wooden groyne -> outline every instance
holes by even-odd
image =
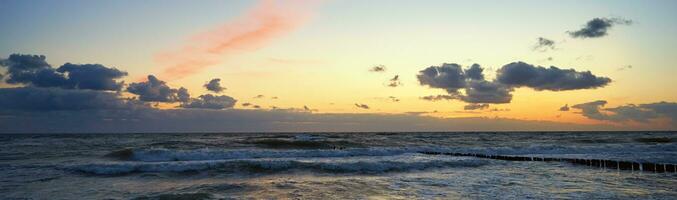
[[[578,165],[582,165],[613,170],[614,169],[619,170],[642,171],[661,173],[677,173],[677,168],[676,164],[653,163],[649,162],[636,162],[600,159],[587,159],[565,158],[540,157],[524,156],[487,155],[485,154],[459,153],[435,152],[419,152],[419,153],[431,155],[443,155],[456,156],[473,157],[511,161],[530,161],[553,162],[566,162]]]

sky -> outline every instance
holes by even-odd
[[[146,1],[2,0],[0,4],[0,75],[0,132],[106,132],[239,131],[501,131],[524,130],[677,130],[677,66],[677,38],[676,1],[659,1],[409,1],[298,0],[290,1],[212,1],[150,0]]]

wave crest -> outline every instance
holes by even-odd
[[[101,175],[117,175],[133,173],[152,172],[186,172],[195,171],[218,170],[238,172],[244,171],[253,172],[277,172],[291,170],[308,170],[337,173],[377,173],[401,171],[421,170],[431,168],[454,167],[475,167],[487,164],[488,161],[475,158],[443,156],[433,156],[418,154],[405,154],[397,156],[363,157],[350,157],[334,159],[321,158],[305,159],[249,159],[227,160],[192,161],[164,162],[124,162],[102,163],[79,165],[68,167],[71,170],[90,174]]]

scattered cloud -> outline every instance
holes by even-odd
[[[457,98],[451,95],[428,95],[430,96],[426,96],[420,97],[420,99],[428,101],[432,101],[449,100],[453,100]]]
[[[245,103],[240,104],[244,107],[247,107],[253,105],[250,103],[245,102]]]
[[[514,62],[503,66],[503,67],[497,71],[497,81],[503,84],[515,87],[529,87],[538,90],[542,90],[561,91],[566,90],[589,89],[606,86],[612,79],[605,77],[598,77],[594,75],[589,71],[578,72],[573,69],[563,69],[553,66],[547,68],[533,65],[522,62]]]
[[[260,94],[253,97],[254,98],[258,98],[256,99],[260,98],[264,98],[265,96]]]
[[[608,29],[612,28],[615,25],[629,25],[634,23],[630,20],[619,18],[594,18],[586,23],[581,29],[574,31],[569,31],[567,32],[571,37],[576,38],[597,38],[602,37],[608,35]]]
[[[399,75],[395,75],[393,78],[389,79],[389,81],[387,85],[389,87],[397,87],[402,85],[401,81],[400,83]]]
[[[534,45],[533,50],[536,51],[544,52],[550,50],[555,50],[555,42],[552,40],[546,38],[540,37],[539,37],[536,45]]]
[[[355,103],[354,105],[359,108],[364,109],[370,109],[370,107],[369,106],[365,104],[361,104]]]
[[[483,110],[489,108],[489,104],[468,104],[464,106],[464,110]]]
[[[221,79],[217,78],[215,78],[211,80],[207,83],[203,86],[208,90],[217,93],[219,93],[226,89],[226,88],[221,86],[220,83]]]
[[[393,96],[389,96],[388,99],[393,102],[398,102],[401,100],[398,98]]]
[[[132,83],[127,87],[127,91],[138,96],[140,101],[155,102],[178,102],[182,100],[186,100],[184,93],[180,99],[178,93],[179,90],[171,88],[165,82],[158,79],[152,75],[148,75],[146,82]]]
[[[565,112],[570,110],[570,106],[569,108],[568,104],[566,104],[558,109],[560,110],[558,111],[565,111]]]
[[[372,67],[368,70],[371,72],[385,72],[386,70],[386,69],[385,65],[376,65]]]
[[[621,71],[628,70],[632,69],[634,67],[631,65],[627,65],[622,67],[621,67],[617,69],[617,71]]]

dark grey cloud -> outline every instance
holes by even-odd
[[[221,79],[217,78],[211,80],[203,86],[210,91],[214,92],[219,93],[226,89],[227,88],[222,87],[220,84]]]
[[[401,85],[402,83],[400,82],[399,75],[395,75],[393,78],[389,79],[387,86],[390,87],[397,87]]]
[[[558,111],[569,111],[570,110],[570,106],[569,108],[568,104],[566,104],[558,109],[560,110]]]
[[[581,114],[586,117],[592,119],[618,122],[633,121],[646,123],[653,119],[664,118],[668,118],[672,123],[672,127],[677,127],[677,103],[673,102],[660,102],[645,104],[638,104],[640,105],[631,104],[610,108],[603,108],[608,102],[601,100],[591,102],[574,105],[572,108],[579,109],[581,110]]]
[[[0,88],[0,110],[31,111],[48,111],[71,110],[90,110],[113,109],[132,109],[146,107],[146,105],[132,100],[124,99],[120,98],[117,93],[91,90],[76,90],[57,88],[21,87],[17,88]]]
[[[511,87],[492,81],[491,82],[484,79],[483,69],[480,65],[475,64],[464,70],[459,64],[444,64],[440,67],[432,66],[420,71],[417,77],[422,85],[427,85],[433,88],[445,89],[450,95],[442,95],[421,97],[421,99],[433,101],[442,100],[448,100],[455,99],[470,103],[509,103],[512,97],[511,93],[513,90]],[[463,93],[460,92],[464,89]]]
[[[607,117],[605,115],[600,112],[600,108],[606,104],[607,104],[607,101],[603,100],[599,100],[597,101],[590,102],[579,104],[574,105],[570,108],[579,109],[581,110],[583,115],[589,118],[594,119],[603,120]]]
[[[464,102],[477,104],[486,103],[495,104],[510,103],[512,98],[512,93],[516,87],[529,87],[538,90],[547,90],[558,91],[565,90],[586,89],[602,87],[612,81],[608,78],[595,76],[590,71],[578,72],[572,69],[562,69],[552,66],[549,68],[531,65],[523,62],[516,62],[505,65],[497,71],[497,77],[490,81],[485,79],[483,72],[483,68],[478,64],[474,64],[464,70],[459,64],[444,64],[441,66],[432,66],[420,71],[417,77],[421,85],[426,85],[432,88],[436,88],[445,89],[449,95],[425,96],[420,99],[432,101],[445,100],[459,100]]]
[[[67,86],[68,82],[66,78],[63,74],[57,72],[52,66],[48,64],[44,55],[33,55],[11,54],[8,58],[0,60],[0,66],[7,68],[7,78],[4,80],[9,84],[23,84],[38,87],[60,87]]]
[[[464,106],[464,110],[483,110],[489,108],[489,104],[468,104]]]
[[[606,77],[598,77],[594,75],[589,71],[578,72],[573,69],[561,69],[554,66],[547,68],[533,65],[522,62],[514,62],[503,66],[497,72],[497,76],[496,80],[502,84],[508,85],[514,87],[529,87],[538,90],[543,90],[560,91],[565,90],[588,89],[602,87],[611,82],[611,79]]]
[[[104,90],[119,91],[123,87],[124,83],[115,80],[127,76],[127,72],[121,71],[115,68],[108,68],[99,64],[76,64],[66,63],[57,69],[56,71],[62,73],[67,74],[68,79],[68,83],[71,87],[79,89]]]
[[[433,88],[440,88],[445,90],[450,93],[454,93],[466,86],[466,77],[461,66],[457,64],[453,63],[445,63],[440,66],[432,66],[420,71],[417,77],[421,85],[426,85]]]
[[[133,94],[138,94],[139,100],[149,102],[178,102],[182,100],[187,100],[185,94],[182,94],[180,99],[179,94],[178,95],[179,90],[171,88],[165,82],[158,79],[154,75],[149,75],[146,82],[142,82],[136,83],[132,83],[127,87],[127,91]]]
[[[192,99],[189,101],[181,104],[181,107],[186,108],[209,109],[221,109],[232,108],[236,104],[237,100],[229,96],[224,95],[220,95],[204,94],[206,95],[201,95],[197,98]]]
[[[495,104],[508,103],[511,101],[513,88],[509,87],[509,86],[494,82],[490,82],[485,80],[479,81],[470,81],[468,85],[465,89],[465,95],[457,95],[459,99],[465,102],[472,103],[491,103]]]
[[[478,64],[473,64],[467,69],[465,71],[466,76],[472,80],[484,80],[483,68]]]
[[[633,21],[620,18],[594,18],[586,23],[581,29],[574,31],[568,31],[569,35],[574,38],[597,38],[602,37],[608,35],[608,30],[615,25],[631,25]]]
[[[10,84],[22,84],[37,87],[58,87],[68,89],[79,89],[102,90],[119,91],[122,87],[124,83],[115,80],[127,76],[127,72],[121,71],[115,68],[109,68],[99,64],[77,64],[67,63],[61,66],[57,69],[52,68],[46,61],[46,57],[41,55],[30,55],[12,54],[6,59],[0,61],[0,65],[7,68],[8,77],[5,81]]]
[[[540,37],[539,36],[537,43],[533,48],[534,51],[539,51],[544,52],[548,50],[554,50],[555,48],[555,42],[552,40],[546,38]]]
[[[370,109],[370,107],[369,106],[365,104],[361,104],[355,103],[354,105],[359,108],[364,109]]]
[[[370,72],[384,72],[386,71],[386,67],[383,65],[376,65],[369,69]]]
[[[187,89],[183,87],[182,87],[177,90],[177,97],[178,101],[182,102],[186,102],[190,100],[190,95]]]
[[[646,104],[640,104],[639,106],[646,109],[651,110],[657,113],[658,115],[667,117],[671,119],[673,123],[673,127],[677,127],[677,102],[668,102],[663,101],[659,102]]]

